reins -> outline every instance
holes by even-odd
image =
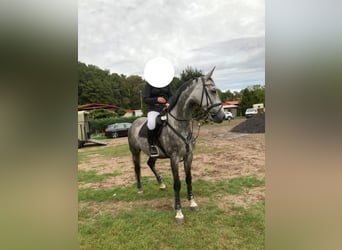
[[[190,131],[191,131],[185,139],[174,127],[173,127],[169,124],[168,119],[169,118],[166,118],[166,124],[178,137],[182,139],[186,146],[186,152],[188,153],[190,149],[190,144],[191,142],[195,142],[199,135],[201,125],[199,121],[198,125],[198,129],[196,137],[193,137],[194,123],[194,119],[189,119],[191,120],[185,119],[179,119],[172,114],[171,111],[167,111],[166,114],[167,116],[169,115],[174,119],[177,121],[182,122],[188,122],[192,121],[192,126]],[[222,103],[213,103],[212,99],[211,99],[209,94],[203,77],[201,77],[202,85],[202,93],[200,107],[202,107],[204,96],[205,95],[207,106],[207,107],[203,116],[200,116],[199,120],[205,118],[204,121],[207,120],[210,110],[218,106],[222,106]],[[219,110],[214,114],[216,115],[219,111],[221,109],[217,109]]]

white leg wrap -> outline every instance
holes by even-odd
[[[176,210],[176,214],[175,218],[178,224],[180,224],[184,223],[184,215],[182,213],[181,209],[177,209],[179,210]]]
[[[198,206],[194,199],[192,198],[190,201],[190,209],[194,211],[197,211],[198,210]]]
[[[166,187],[167,186],[163,183],[160,183],[160,189],[164,190]]]

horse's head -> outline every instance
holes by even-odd
[[[218,123],[222,122],[224,118],[224,113],[222,107],[222,102],[219,96],[219,94],[215,84],[211,77],[215,68],[215,66],[209,73],[202,77],[198,79],[202,85],[202,94],[198,95],[200,99],[198,99],[199,103],[199,104],[209,116],[210,119],[215,122]]]

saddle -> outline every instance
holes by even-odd
[[[163,128],[166,124],[165,114],[159,114],[156,119],[156,124],[155,133],[156,137],[155,139],[158,146],[160,146],[159,139],[161,133]],[[148,134],[147,136],[148,130],[147,125],[147,121],[145,121],[139,132],[139,136],[145,138],[147,138]]]

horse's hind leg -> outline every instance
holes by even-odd
[[[136,180],[137,182],[138,193],[141,194],[143,193],[141,182],[141,175],[140,158],[140,151],[136,153],[133,153],[132,151],[132,157],[135,169]]]
[[[160,185],[160,189],[163,190],[166,188],[166,187],[161,176],[159,174],[155,168],[155,163],[157,159],[152,157],[150,157],[147,162],[147,163],[154,174],[157,180]]]

